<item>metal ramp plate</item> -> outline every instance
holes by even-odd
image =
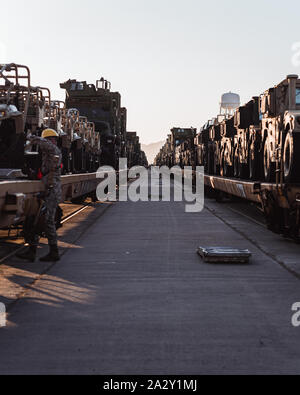
[[[198,247],[198,254],[203,258],[204,262],[217,263],[249,263],[249,260],[252,255],[250,251],[246,249],[238,249],[227,247]]]

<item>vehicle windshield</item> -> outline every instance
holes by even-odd
[[[300,105],[300,88],[297,88],[296,91],[296,104],[299,105]]]

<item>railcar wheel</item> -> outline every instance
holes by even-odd
[[[285,181],[289,183],[292,182],[300,182],[300,134],[296,133],[288,133],[285,140],[284,153],[283,157],[284,165],[284,175]]]

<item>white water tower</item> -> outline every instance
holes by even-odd
[[[233,115],[235,110],[240,106],[240,96],[237,94],[230,92],[223,94],[221,98],[220,109],[220,114],[223,114],[227,116]]]

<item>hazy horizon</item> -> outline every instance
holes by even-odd
[[[292,62],[292,46],[300,40],[298,21],[299,1],[287,0],[284,4],[278,1],[256,0],[246,4],[235,0],[222,1],[176,0],[153,0],[149,2],[138,0],[117,0],[109,3],[103,0],[87,0],[83,3],[76,0],[52,1],[47,9],[36,0],[17,2],[18,13],[14,13],[13,21],[8,17],[12,11],[10,3],[4,3],[1,8],[4,15],[0,40],[0,63],[15,62],[30,66],[33,85],[48,86],[51,90],[53,99],[64,99],[64,91],[59,88],[59,83],[74,78],[93,83],[102,76],[112,82],[112,90],[120,91],[123,105],[128,109],[128,130],[136,130],[143,144],[164,140],[172,126],[201,128],[202,124],[218,113],[221,94],[230,91],[240,94],[242,104],[284,79],[288,73],[300,73],[300,64]]]

